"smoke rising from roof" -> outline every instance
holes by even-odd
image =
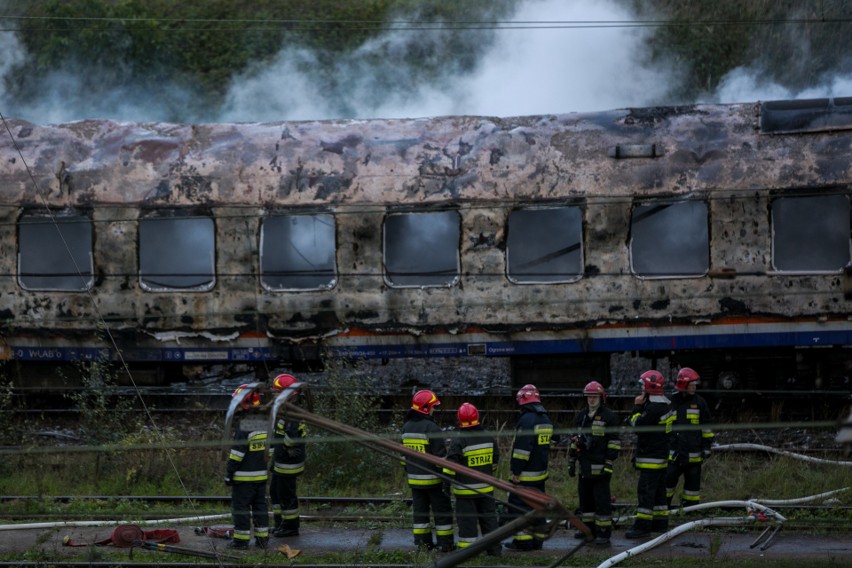
[[[0,105],[4,115],[46,124],[91,118],[108,118],[132,121],[218,122],[248,122],[350,118],[394,118],[454,115],[506,116],[596,111],[629,107],[706,102],[728,102],[852,95],[852,76],[830,77],[803,91],[793,91],[771,78],[755,63],[739,67],[723,78],[716,92],[705,95],[700,101],[672,99],[683,77],[674,61],[651,65],[646,58],[648,37],[655,32],[653,27],[549,27],[538,25],[526,28],[469,30],[464,39],[479,48],[470,66],[447,60],[440,77],[428,77],[412,65],[410,53],[436,53],[435,47],[449,44],[452,32],[442,28],[389,31],[334,61],[330,71],[327,62],[321,66],[319,53],[285,46],[277,55],[233,78],[223,103],[216,106],[199,106],[204,97],[177,77],[129,79],[122,69],[102,69],[74,63],[50,74],[27,96],[14,96],[4,87],[11,69],[25,59],[21,44],[13,33],[0,33]],[[627,3],[610,0],[591,3],[577,0],[526,0],[518,3],[512,22],[627,22],[634,18]]]

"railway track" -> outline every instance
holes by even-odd
[[[304,496],[299,498],[300,503],[305,510],[317,509],[324,510],[315,514],[302,514],[302,521],[313,522],[372,521],[381,522],[399,522],[399,516],[389,516],[377,515],[372,512],[368,514],[353,514],[343,515],[334,512],[344,508],[362,507],[367,511],[376,507],[399,504],[410,507],[411,499],[400,497],[348,497]],[[133,502],[149,504],[195,504],[220,505],[225,511],[230,507],[231,497],[226,495],[200,495],[184,496],[162,495],[62,495],[49,497],[34,495],[1,495],[0,505],[18,501],[30,501],[62,503],[77,502]],[[772,505],[773,509],[787,513],[830,511],[844,513],[852,513],[852,505],[797,504]],[[617,511],[630,512],[637,506],[632,502],[613,502],[613,509]],[[6,519],[15,520],[32,518],[31,514],[7,513],[3,515]],[[731,512],[742,508],[734,505],[722,505],[716,508],[721,511]],[[154,517],[151,513],[141,514],[140,518]],[[48,515],[52,517],[70,517],[74,515]]]

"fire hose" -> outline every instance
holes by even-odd
[[[749,514],[745,517],[700,519],[680,525],[652,540],[632,548],[612,557],[597,567],[608,568],[623,560],[637,555],[692,529],[710,526],[738,526],[761,521],[770,523],[752,544],[751,548],[761,545],[761,550],[766,550],[770,545],[772,540],[787,519],[783,516],[766,505],[775,505],[800,503],[824,499],[849,489],[843,488],[815,495],[792,499],[780,500],[756,499],[744,501],[725,501],[704,503],[670,511],[672,514],[693,512],[701,510],[721,507],[742,506],[746,508]]]
[[[829,460],[800,454],[763,445],[747,443],[733,443],[735,444],[717,445],[713,447],[713,451],[746,451],[753,450],[764,451],[777,454],[812,463],[823,464],[846,466],[852,466],[852,461],[834,460]]]

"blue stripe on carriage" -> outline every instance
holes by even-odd
[[[592,352],[654,351],[678,349],[709,349],[794,346],[811,347],[852,345],[852,330],[818,332],[810,331],[787,331],[756,333],[748,333],[590,338],[583,340],[572,339],[522,340],[507,342],[473,342],[412,344],[404,343],[375,344],[377,336],[366,336],[371,345],[328,346],[331,356],[357,358],[452,357],[466,356],[469,352],[469,346],[484,347],[484,355],[491,356],[586,353]],[[274,347],[223,348],[139,348],[122,350],[123,357],[129,361],[196,363],[236,361],[246,362],[276,360],[281,356]],[[12,359],[26,361],[61,361],[98,360],[112,354],[112,350],[102,348],[10,346]]]

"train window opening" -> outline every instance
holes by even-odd
[[[190,217],[152,217],[139,220],[139,253],[140,283],[143,289],[150,291],[188,290],[203,291],[211,289],[215,283],[215,235],[214,224],[212,218]]]
[[[445,287],[454,285],[458,282],[460,270],[459,246],[460,242],[460,217],[457,211],[441,211],[439,212],[409,213],[392,214],[387,217],[384,224],[384,247],[385,279],[391,287]]]
[[[760,127],[762,132],[770,134],[817,132],[836,130],[847,130],[852,128],[852,97],[839,97],[833,98],[766,101],[761,105],[760,120]]]
[[[850,263],[851,248],[850,243],[850,198],[846,195],[820,195],[822,196],[784,197],[773,200],[771,206],[772,232],[772,264],[774,270],[786,272],[838,272]]]
[[[707,273],[709,266],[709,236],[707,203],[701,201],[685,201],[673,203],[657,203],[639,204],[633,208],[631,224],[630,257],[632,271],[637,276],[647,278],[672,278],[701,276]]]
[[[508,221],[506,259],[508,280],[517,283],[560,283],[576,281],[582,277],[583,268],[582,225],[582,212],[580,207],[561,207],[557,208],[527,209],[511,211]]]
[[[52,216],[31,214],[23,216],[19,222],[18,278],[20,287],[29,290],[60,291],[88,291],[93,285],[93,226],[90,217],[82,215],[63,215],[59,214]]]
[[[261,284],[269,290],[331,289],[336,284],[335,239],[335,221],[333,216],[329,214],[275,215],[264,219],[261,229],[260,256]]]

